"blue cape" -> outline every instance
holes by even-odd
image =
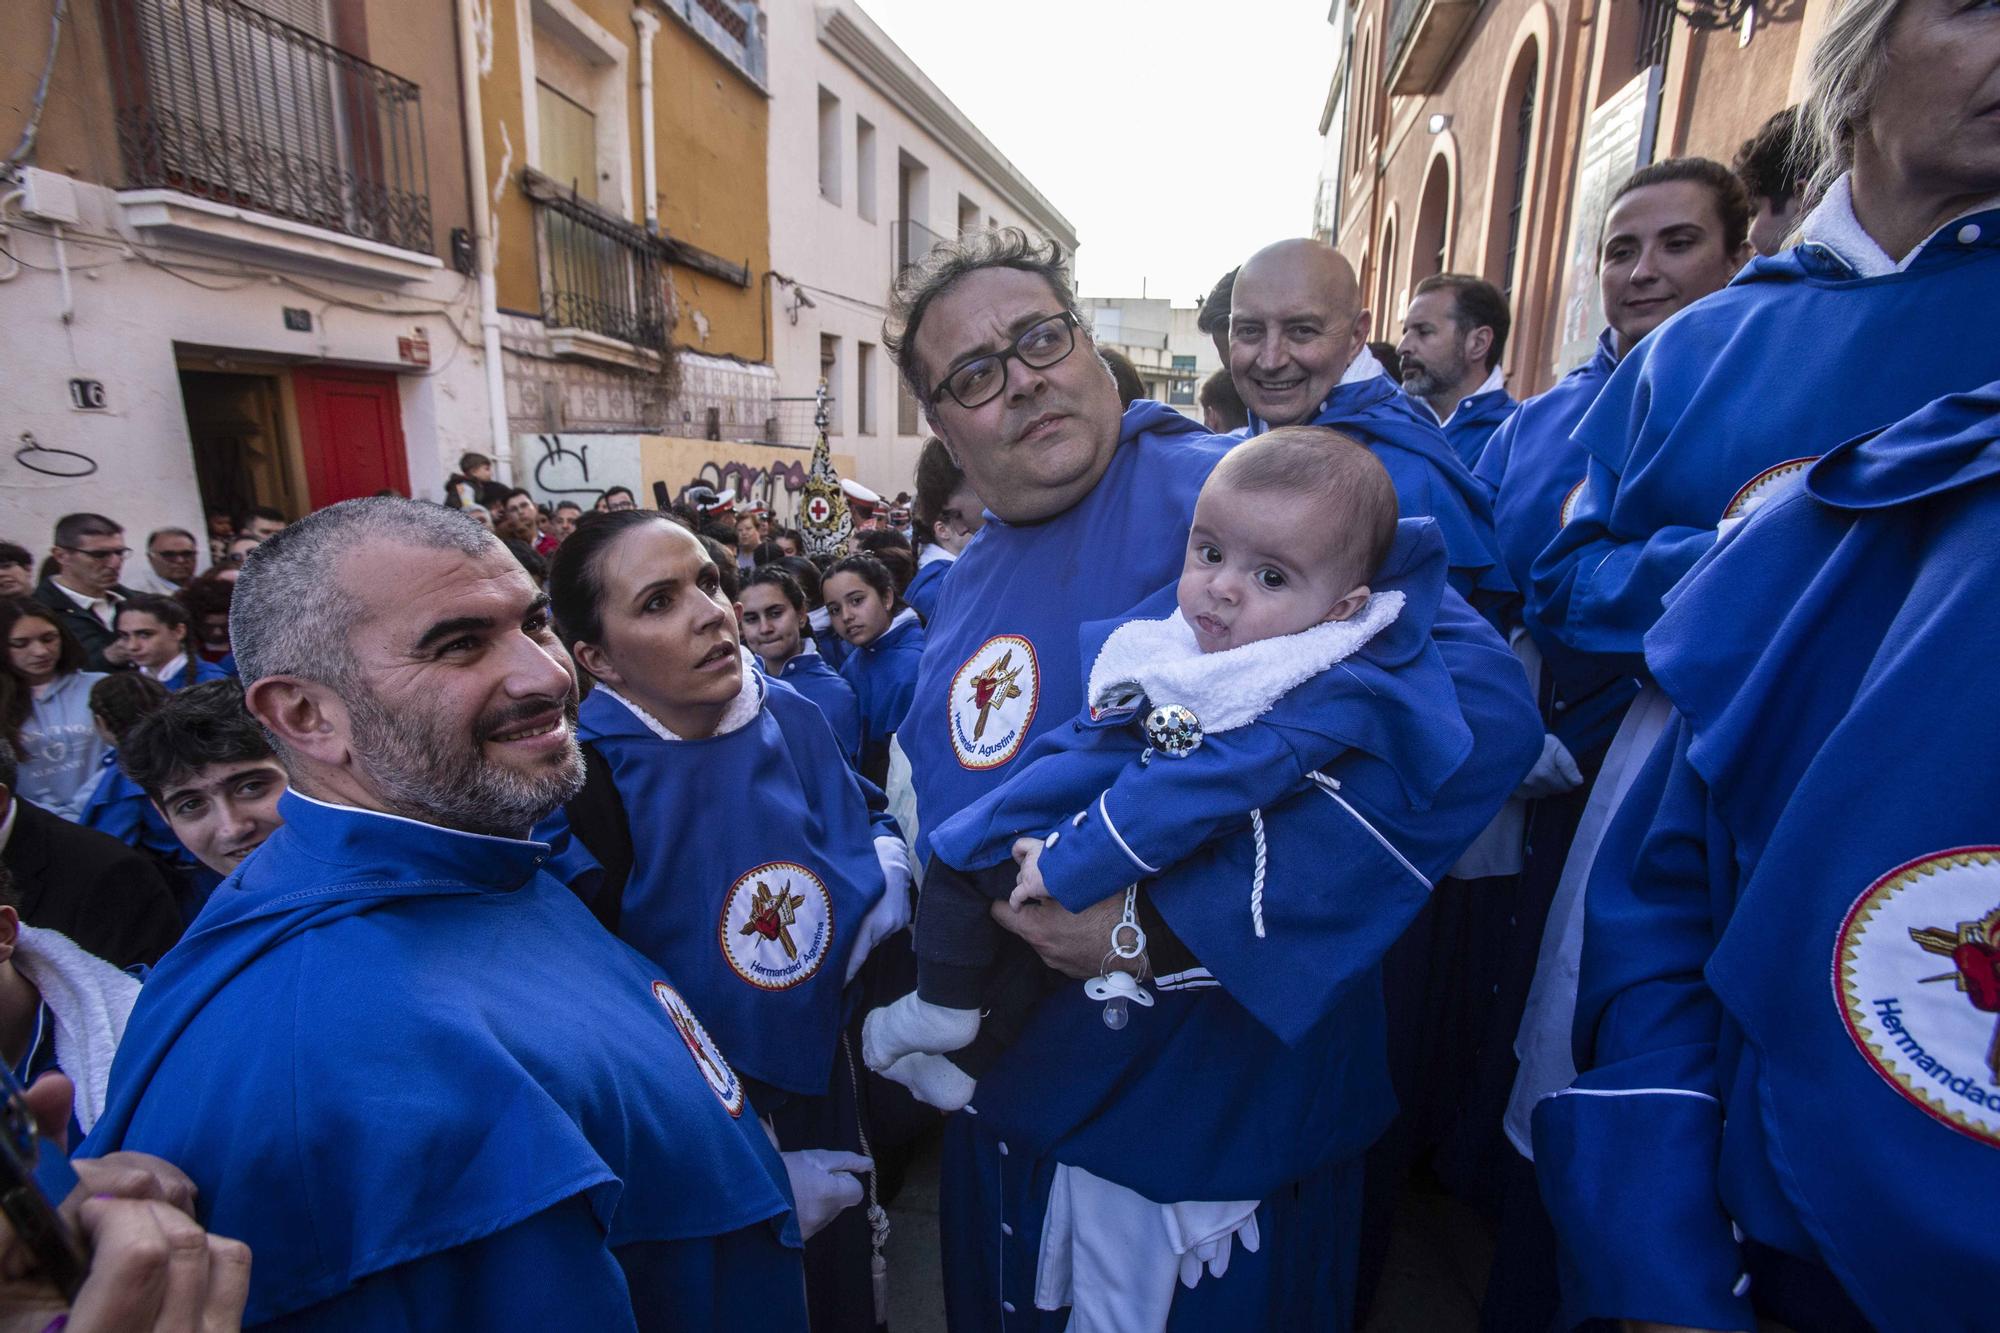
[[[1681,715],[1620,809],[1592,882],[1578,1013],[1580,1085],[1601,1095],[1549,1098],[1536,1113],[1537,1166],[1565,1242],[1574,1312],[1735,1328],[1748,1308],[1727,1291],[1740,1264],[1730,1220],[1752,1238],[1826,1264],[1870,1319],[1885,1328],[1974,1328],[1987,1321],[1995,1248],[1991,1232],[1958,1203],[2000,1191],[2000,990],[1990,933],[2000,901],[2000,791],[1992,764],[2000,733],[1988,666],[1999,652],[2000,384],[1938,402],[1886,431],[1832,449],[1808,472],[1804,488],[1758,513],[1693,570],[1646,641],[1648,663]]]
[[[1833,443],[1882,428],[1938,398],[2000,377],[2000,346],[1990,336],[1988,313],[2000,302],[2000,210],[1946,230],[1901,272],[1863,280],[1825,251],[1807,246],[1750,262],[1730,286],[1690,305],[1649,335],[1623,360],[1574,434],[1588,455],[1588,483],[1569,522],[1534,563],[1532,597],[1548,630],[1577,650],[1617,657],[1621,670],[1638,671],[1644,634],[1658,618],[1665,594],[1714,543],[1717,522],[1798,471],[1784,465],[1808,461]]]
[[[740,1082],[670,1007],[671,986],[657,967],[605,933],[575,896],[540,870],[550,849],[537,842],[458,833],[402,818],[322,804],[291,792],[280,799],[286,823],[216,891],[194,926],[154,971],[133,1013],[112,1072],[109,1105],[81,1152],[150,1151],[184,1168],[199,1188],[199,1218],[210,1230],[247,1241],[255,1255],[246,1323],[256,1323],[336,1297],[372,1275],[486,1239],[580,1195],[610,1247],[718,1236],[751,1228],[768,1233],[768,1280],[798,1281],[786,1174],[742,1097]]]
[[[967,546],[941,592],[899,741],[910,761],[922,828],[939,822],[996,784],[1032,739],[1072,718],[1083,705],[1079,624],[1119,616],[1179,575],[1196,497],[1209,472],[1236,440],[1210,434],[1181,414],[1150,400],[1138,400],[1123,414],[1119,446],[1099,484],[1072,509],[1040,523],[1012,524],[993,516]]]
[[[759,714],[739,730],[702,740],[665,741],[611,693],[595,690],[579,710],[578,735],[604,756],[632,828],[634,863],[624,891],[618,934],[672,978],[737,1068],[761,1082],[794,1094],[825,1095],[843,1016],[843,989],[856,929],[886,889],[873,837],[896,832],[892,821],[871,812],[861,784],[813,703],[761,674],[752,682],[766,692]],[[537,837],[561,846],[569,825],[560,809],[538,826]],[[745,819],[718,818],[718,795],[744,801]]]
[[[1444,556],[1432,524],[1406,526],[1381,575],[1384,588],[1402,588],[1409,599],[1366,676],[1385,684],[1402,671],[1443,714],[1399,736],[1375,730],[1351,701],[1333,727],[1388,753],[1386,759],[1357,744],[1320,769],[1325,780],[1264,812],[1267,857],[1263,936],[1256,934],[1248,905],[1257,854],[1251,837],[1214,839],[1146,883],[1147,896],[1202,965],[1192,973],[1159,980],[1156,1004],[1113,1033],[1078,985],[1066,985],[1043,1000],[1020,1038],[980,1083],[978,1109],[985,1127],[1159,1200],[1257,1198],[1372,1143],[1395,1111],[1384,1051],[1379,960],[1539,755],[1542,729],[1518,663],[1496,632],[1445,584]],[[1438,700],[1432,655],[1449,675],[1449,696]],[[1398,689],[1385,712],[1394,723],[1411,699]],[[1165,614],[1170,590],[1133,614]],[[1448,763],[1469,734],[1471,751]]]
[[[1528,400],[1495,432],[1480,459],[1474,476],[1492,493],[1496,536],[1511,579],[1526,594],[1520,620],[1541,653],[1553,692],[1550,728],[1574,754],[1584,755],[1609,741],[1638,687],[1634,676],[1595,656],[1578,652],[1548,631],[1529,575],[1534,560],[1554,537],[1584,482],[1588,455],[1570,436],[1618,365],[1612,330],[1601,332],[1594,355],[1546,392]]]
[[[1440,427],[1453,451],[1467,470],[1476,473],[1485,448],[1496,430],[1511,417],[1520,405],[1504,387],[1467,396],[1458,403],[1452,414]]]
[[[919,566],[904,594],[904,600],[922,616],[927,623],[933,618],[943,582],[957,561],[940,559]]]
[[[853,686],[817,652],[799,653],[785,663],[778,678],[816,704],[825,717],[850,765],[858,764],[861,747],[862,726],[860,708]]]
[[[889,740],[895,734],[908,711],[925,643],[925,631],[921,624],[912,621],[891,628],[867,646],[853,650],[840,667],[840,675],[853,689],[860,709],[863,763],[885,763]]]
[[[1378,593],[1404,592],[1404,612],[1355,653],[1282,695],[1253,723],[1209,735],[1185,759],[1139,762],[1149,745],[1142,723],[1152,701],[1101,715],[1087,705],[1070,723],[1037,739],[1012,777],[933,831],[932,848],[946,863],[971,870],[1007,861],[1014,838],[1061,832],[1039,863],[1052,894],[1075,911],[1134,880],[1134,859],[1167,867],[1210,837],[1236,836],[1248,829],[1248,813],[1311,789],[1309,777],[1349,751],[1365,753],[1391,768],[1410,806],[1424,810],[1473,748],[1449,675],[1430,635],[1433,618],[1445,588],[1444,546],[1433,519],[1402,519],[1396,544],[1372,584]],[[1174,589],[1169,587],[1124,619],[1083,627],[1085,661],[1094,661],[1105,640],[1123,622],[1175,614]],[[1122,795],[1115,833],[1090,808],[1114,789]],[[1101,890],[1073,899],[1064,889],[1072,878]]]
[[[1388,471],[1397,492],[1402,518],[1435,518],[1444,537],[1452,586],[1495,625],[1506,622],[1518,597],[1499,557],[1488,496],[1452,450],[1428,407],[1414,402],[1383,374],[1335,387],[1309,424],[1333,428],[1368,446]],[[1252,434],[1261,434],[1270,427],[1253,417]]]

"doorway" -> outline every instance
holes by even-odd
[[[253,507],[268,506],[295,517],[306,510],[297,438],[289,423],[283,370],[253,371],[182,368],[179,376],[197,481],[205,512],[219,510],[237,517]]]

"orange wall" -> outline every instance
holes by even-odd
[[[769,261],[766,153],[769,102],[762,92],[674,16],[658,11],[662,23],[654,42],[654,89],[659,221],[668,235],[750,268],[751,284],[744,288],[676,265],[669,269],[678,313],[675,342],[705,352],[757,361],[767,359],[759,293]],[[518,10],[513,0],[493,0],[495,59],[481,90],[489,187],[506,162],[509,179],[494,213],[500,240],[495,271],[501,307],[538,315],[540,302],[532,207],[517,185],[526,159]],[[635,31],[630,0],[575,0],[579,9],[635,49],[627,63],[632,221],[643,223],[643,147]]]

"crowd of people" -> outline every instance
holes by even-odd
[[[1496,1248],[1480,1312],[1484,1329],[1970,1329],[2000,1257],[1972,1208],[2000,1167],[2000,802],[1987,683],[2000,460],[2000,359],[1983,333],[2000,271],[2000,9],[1948,0],[1849,1],[1819,38],[1807,102],[1764,125],[1732,165],[1681,157],[1636,171],[1611,198],[1598,256],[1603,325],[1594,354],[1548,391],[1518,402],[1505,383],[1508,300],[1469,274],[1424,280],[1394,330],[1379,330],[1348,261],[1317,241],[1276,240],[1218,281],[1201,314],[1227,368],[1200,389],[1201,421],[1147,399],[1096,345],[1056,254],[1010,229],[949,241],[898,280],[883,341],[932,428],[906,497],[861,502],[844,552],[742,500],[697,487],[656,509],[624,489],[545,507],[469,453],[435,502],[376,496],[298,517],[260,510],[148,533],[141,565],[115,517],[75,512],[56,523],[45,559],[0,542],[0,1056],[43,1135],[36,1174],[93,1256],[72,1297],[16,1214],[0,1308],[88,1329],[879,1328],[886,1316],[889,1201],[919,1140],[940,1132],[941,1283],[954,1330],[1352,1329],[1369,1316],[1395,1205],[1419,1176],[1489,1219]]]

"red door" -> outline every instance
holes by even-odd
[[[384,489],[409,494],[407,462],[396,376],[391,373],[341,369],[294,369],[293,376],[300,426],[304,468],[310,501],[315,510],[351,498],[370,496]]]

